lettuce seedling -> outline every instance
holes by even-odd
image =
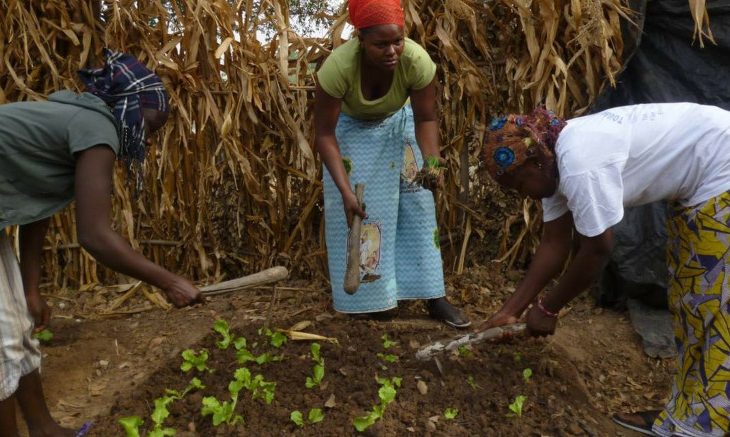
[[[248,349],[244,348],[241,349],[236,351],[236,359],[239,364],[244,364],[247,362],[252,361],[256,361],[256,356],[253,355]]]
[[[207,349],[201,349],[197,355],[192,349],[187,349],[182,351],[181,355],[184,360],[180,367],[182,371],[187,372],[194,368],[201,372],[208,369],[208,373],[214,371],[206,365],[208,358],[208,353]]]
[[[308,421],[312,424],[322,422],[324,419],[324,414],[320,408],[312,408],[309,412],[307,417]],[[295,423],[299,427],[303,427],[305,424],[305,420],[303,414],[298,410],[294,410],[290,415],[291,421]]]
[[[173,396],[164,396],[154,400],[154,408],[151,417],[154,424],[153,429],[148,432],[147,437],[155,437],[174,436],[176,432],[173,428],[164,428],[163,426],[164,422],[169,415],[168,405],[177,398]]]
[[[525,368],[523,371],[523,378],[525,382],[525,383],[529,383],[531,377],[533,373],[531,369],[529,368]]]
[[[388,354],[378,353],[377,356],[380,359],[389,363],[393,363],[399,360],[398,356],[397,356],[393,354]]]
[[[237,398],[231,401],[220,402],[215,397],[211,396],[209,397],[204,397],[202,401],[202,406],[201,413],[204,417],[212,414],[212,422],[215,427],[219,426],[221,423],[234,424],[241,422],[243,422],[243,417],[239,415],[234,415],[234,410],[237,402]]]
[[[444,412],[444,418],[447,420],[453,420],[458,414],[458,409],[452,408],[446,408]]]
[[[461,357],[467,358],[471,356],[472,356],[472,351],[465,345],[463,345],[458,347],[458,352]]]
[[[191,391],[205,388],[200,379],[195,376],[182,392],[171,389],[165,389],[166,395],[154,400],[154,408],[151,417],[154,424],[153,429],[147,433],[147,437],[157,437],[174,436],[176,433],[175,429],[163,427],[164,422],[169,415],[168,405],[174,401],[181,399]],[[131,416],[120,419],[119,422],[125,431],[127,437],[139,437],[139,427],[145,422],[138,416]]]
[[[33,338],[37,339],[42,343],[46,343],[50,342],[53,338],[54,336],[53,332],[46,328],[40,331],[33,334]]]
[[[308,419],[310,423],[315,423],[322,422],[324,419],[324,414],[320,408],[311,408],[308,414]]]
[[[281,347],[285,343],[286,343],[288,339],[286,335],[279,331],[273,331],[268,328],[259,328],[259,335],[265,335],[270,338],[271,345],[277,348]]]
[[[273,355],[267,352],[260,355],[255,358],[255,362],[260,365],[266,364],[266,363],[279,361],[283,360],[283,355]]]
[[[439,158],[434,156],[430,156],[426,158],[426,165],[428,168],[435,169],[441,169],[444,167]]]
[[[390,379],[384,378],[377,378],[377,381],[381,386],[378,392],[380,403],[374,406],[372,410],[367,415],[356,417],[353,421],[354,426],[358,432],[362,432],[371,426],[383,416],[386,406],[389,404],[395,399],[396,393],[396,387],[400,387],[402,379],[398,377],[394,377]]]
[[[137,416],[131,416],[127,417],[119,418],[118,423],[121,425],[125,432],[126,437],[140,437],[139,427],[143,425],[144,421],[141,417]]]
[[[213,330],[221,335],[222,339],[216,342],[216,345],[219,349],[224,350],[228,349],[231,344],[235,341],[235,336],[230,333],[230,328],[228,323],[225,320],[219,319],[214,322]]]
[[[304,419],[302,413],[298,410],[296,410],[291,412],[290,416],[290,420],[295,423],[298,427],[303,427],[305,423],[304,424]]]
[[[353,163],[351,159],[347,158],[343,158],[342,161],[347,174],[350,175],[351,172],[353,167]]]
[[[522,395],[518,395],[515,399],[509,406],[510,411],[511,411],[519,417],[521,417],[522,416],[523,408],[524,403],[527,398],[526,396]]]
[[[398,344],[396,343],[398,342],[393,341],[389,338],[387,334],[384,334],[381,338],[383,343],[382,344],[384,349],[388,349]]]
[[[482,388],[477,384],[476,383],[474,377],[471,375],[470,374],[467,378],[467,382],[473,390],[477,390],[477,388]]]
[[[247,346],[247,341],[245,337],[237,337],[233,342],[234,347],[237,351],[245,349]]]
[[[307,377],[305,384],[307,388],[313,388],[319,385],[324,377],[325,369],[325,365],[324,360],[320,353],[321,345],[315,342],[311,344],[310,349],[312,359],[315,363],[313,367],[313,373],[312,377]]]
[[[212,396],[203,398],[201,413],[204,416],[212,415],[212,423],[216,427],[225,422],[230,425],[243,421],[243,417],[239,415],[234,414],[240,391],[250,383],[250,372],[245,367],[234,371],[234,379],[229,383],[228,388],[232,400],[222,402]]]
[[[248,349],[243,348],[236,351],[236,359],[239,364],[244,364],[248,362],[255,362],[260,365],[262,365],[270,362],[274,362],[283,360],[283,355],[272,355],[267,352],[257,356],[251,353]]]
[[[187,387],[181,392],[176,390],[168,389],[165,390],[167,394],[177,400],[181,399],[191,391],[194,390],[200,390],[205,388],[200,379],[196,377],[193,377]]]
[[[262,399],[268,406],[274,399],[276,383],[265,381],[263,376],[259,374],[253,377],[249,369],[244,367],[237,369],[234,373],[235,381],[241,384],[241,387],[245,388],[252,393],[252,399]]]

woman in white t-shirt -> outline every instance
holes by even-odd
[[[525,319],[531,335],[542,336],[554,333],[559,310],[589,286],[598,277],[612,249],[612,227],[623,218],[624,208],[662,200],[669,201],[672,206],[668,224],[669,242],[667,252],[669,279],[668,295],[679,358],[671,396],[663,410],[616,416],[615,421],[643,433],[664,436],[722,436],[730,427],[730,220],[730,113],[716,107],[685,103],[636,105],[617,108],[564,122],[541,108],[527,116],[512,115],[493,120],[484,143],[483,160],[490,175],[504,187],[515,189],[523,195],[542,200],[544,225],[543,237],[524,279],[498,312],[482,325],[482,329],[516,322],[532,302]],[[536,299],[549,280],[561,272],[572,247],[574,234],[580,242],[578,251],[556,286]]]

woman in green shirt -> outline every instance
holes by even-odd
[[[426,180],[439,181],[439,173],[422,162],[441,162],[436,111],[436,67],[425,50],[413,41],[404,37],[404,16],[398,0],[351,0],[349,4],[350,17],[359,35],[332,52],[319,70],[315,104],[315,135],[316,147],[325,165],[324,186],[326,233],[331,284],[335,310],[346,313],[370,313],[386,311],[396,307],[398,300],[425,299],[431,316],[459,329],[471,324],[464,314],[445,299],[442,262],[432,193],[421,186],[418,175],[431,176]],[[343,290],[348,232],[354,214],[363,218],[360,254],[361,284],[356,294],[350,295]],[[364,184],[367,213],[359,206],[352,187],[357,183]]]

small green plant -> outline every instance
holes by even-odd
[[[222,339],[216,342],[216,345],[219,349],[224,350],[228,349],[231,344],[235,341],[235,336],[230,333],[230,328],[228,323],[225,320],[219,319],[214,322],[213,330],[221,335]]]
[[[238,351],[246,348],[247,346],[247,341],[245,337],[237,337],[233,342],[234,348]]]
[[[280,361],[283,359],[283,355],[273,355],[267,352],[256,357],[255,360],[257,364],[261,365],[272,362]]]
[[[379,353],[378,352],[377,357],[384,361],[391,363],[397,362],[399,359],[399,357],[393,354],[387,354]]]
[[[234,371],[234,380],[229,383],[228,388],[230,396],[230,401],[220,401],[216,398],[212,396],[202,398],[202,406],[201,413],[204,417],[210,415],[212,416],[212,424],[216,427],[223,423],[231,425],[236,423],[243,422],[243,417],[235,414],[235,407],[236,407],[240,391],[244,388],[246,384],[244,380],[245,376],[241,371],[244,370],[249,371],[245,368]],[[248,375],[250,380],[250,371]]]
[[[435,228],[433,232],[433,238],[434,246],[438,249],[440,249],[440,236],[438,228]]]
[[[291,412],[290,416],[290,420],[295,423],[298,427],[303,427],[305,423],[304,420],[302,413],[298,410],[296,410]]]
[[[342,161],[343,161],[343,165],[347,174],[349,175],[351,173],[353,165],[352,160],[351,160],[348,158],[343,158]]]
[[[284,357],[281,355],[273,355],[267,352],[257,356],[253,354],[247,349],[245,347],[236,351],[236,358],[239,364],[244,364],[248,362],[255,362],[260,365],[272,362],[281,361]]]
[[[426,159],[426,166],[431,169],[439,169],[443,168],[443,167],[439,158],[435,156],[428,156]]]
[[[466,358],[471,357],[473,353],[472,353],[471,349],[466,346],[467,345],[463,345],[458,347],[458,350],[459,356]]]
[[[324,415],[323,411],[319,408],[311,408],[308,414],[308,419],[310,423],[318,423],[323,421],[324,419]]]
[[[384,378],[377,378],[377,382],[381,386],[378,392],[380,403],[374,406],[372,410],[367,415],[356,417],[353,421],[353,425],[358,432],[362,432],[371,426],[382,417],[388,404],[390,404],[395,398],[397,392],[396,388],[400,387],[402,379],[398,377],[394,377],[390,379]]]
[[[222,402],[214,397],[205,397],[202,401],[203,407],[200,412],[204,416],[212,415],[212,421],[214,426],[218,426],[222,423],[233,424],[243,421],[243,417],[235,414],[235,410],[241,390],[246,389],[250,391],[253,399],[261,399],[267,404],[273,402],[276,382],[266,382],[261,374],[257,375],[253,378],[249,368],[238,368],[234,373],[234,378],[229,384],[228,389],[232,400]]]
[[[320,344],[315,342],[311,344],[310,349],[311,357],[314,362],[312,377],[308,377],[307,376],[305,386],[310,389],[315,387],[319,385],[324,377],[325,367],[324,359],[320,353]]]
[[[236,394],[236,398],[230,401],[221,402],[213,396],[205,397],[202,400],[202,407],[201,412],[202,416],[212,415],[212,424],[216,427],[223,423],[232,424],[243,422],[243,417],[239,415],[235,415],[234,411],[237,401],[237,392]]]
[[[33,338],[37,339],[42,343],[46,343],[50,342],[53,338],[54,336],[53,332],[46,328],[40,331],[33,334]]]
[[[475,381],[474,377],[471,375],[470,374],[467,378],[467,384],[474,390],[481,388]]]
[[[386,349],[386,350],[398,344],[397,343],[397,342],[390,339],[387,334],[385,334],[381,337],[383,348]]]
[[[452,408],[446,408],[444,412],[444,418],[447,420],[453,420],[458,414],[458,409]]]
[[[173,396],[164,396],[154,400],[154,408],[151,417],[152,421],[154,424],[153,429],[147,433],[147,437],[156,437],[173,436],[177,433],[173,428],[164,428],[164,422],[169,415],[168,405],[177,399]]]
[[[529,368],[525,368],[522,373],[523,378],[525,382],[525,383],[529,383],[531,376],[532,378],[533,373],[531,369]]]
[[[165,390],[167,395],[173,397],[173,399],[177,400],[181,399],[187,395],[190,391],[195,390],[200,390],[205,388],[200,379],[196,377],[193,377],[186,388],[181,392],[176,390],[168,389]]]
[[[156,437],[173,436],[177,432],[173,429],[163,427],[164,421],[169,415],[168,405],[174,401],[181,399],[191,391],[205,388],[200,379],[194,377],[182,392],[170,389],[165,389],[167,395],[154,400],[154,408],[151,417],[155,427],[147,433],[147,437]],[[122,417],[118,422],[124,430],[127,437],[140,437],[139,428],[145,421],[138,416]]]
[[[322,422],[324,419],[324,415],[323,411],[319,408],[311,408],[308,414],[307,420],[312,424]],[[298,427],[302,427],[305,425],[305,421],[303,415],[299,410],[294,410],[290,415],[291,421],[295,423]]]
[[[520,364],[522,359],[522,357],[521,353],[517,352],[516,351],[513,355],[513,359],[516,364]]]
[[[144,421],[141,417],[137,416],[131,416],[127,417],[119,418],[118,422],[122,427],[125,432],[126,437],[140,437],[139,427],[143,425]]]
[[[274,382],[266,382],[260,373],[253,378],[249,368],[239,368],[234,373],[234,377],[236,382],[240,383],[242,387],[250,391],[253,399],[262,399],[268,406],[274,399],[276,383]]]
[[[523,408],[524,403],[527,398],[526,396],[522,395],[518,395],[515,399],[509,406],[510,411],[519,417],[521,417],[522,416]]]
[[[181,355],[183,359],[183,362],[180,367],[182,371],[187,372],[194,368],[201,372],[205,370],[212,373],[212,370],[206,364],[209,356],[207,349],[201,349],[199,353],[196,354],[192,349],[187,349],[182,351]]]
[[[259,335],[265,335],[270,338],[271,345],[277,348],[281,347],[285,343],[287,342],[287,336],[281,332],[277,331],[273,331],[268,328],[259,328]]]

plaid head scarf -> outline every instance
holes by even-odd
[[[482,160],[491,176],[496,178],[509,172],[522,165],[527,160],[536,156],[539,146],[544,146],[549,150],[553,151],[559,135],[566,122],[549,111],[543,108],[538,108],[528,115],[520,115],[512,114],[493,118],[491,122],[483,143],[482,154]]]
[[[160,78],[154,73],[132,56],[104,48],[105,65],[100,68],[80,70],[78,73],[88,92],[100,98],[110,107],[117,122],[117,127],[121,148],[121,156],[128,167],[132,167],[133,162],[142,163],[145,157],[145,142],[146,136],[144,119],[142,110],[147,108],[165,112],[169,111],[168,95]]]

